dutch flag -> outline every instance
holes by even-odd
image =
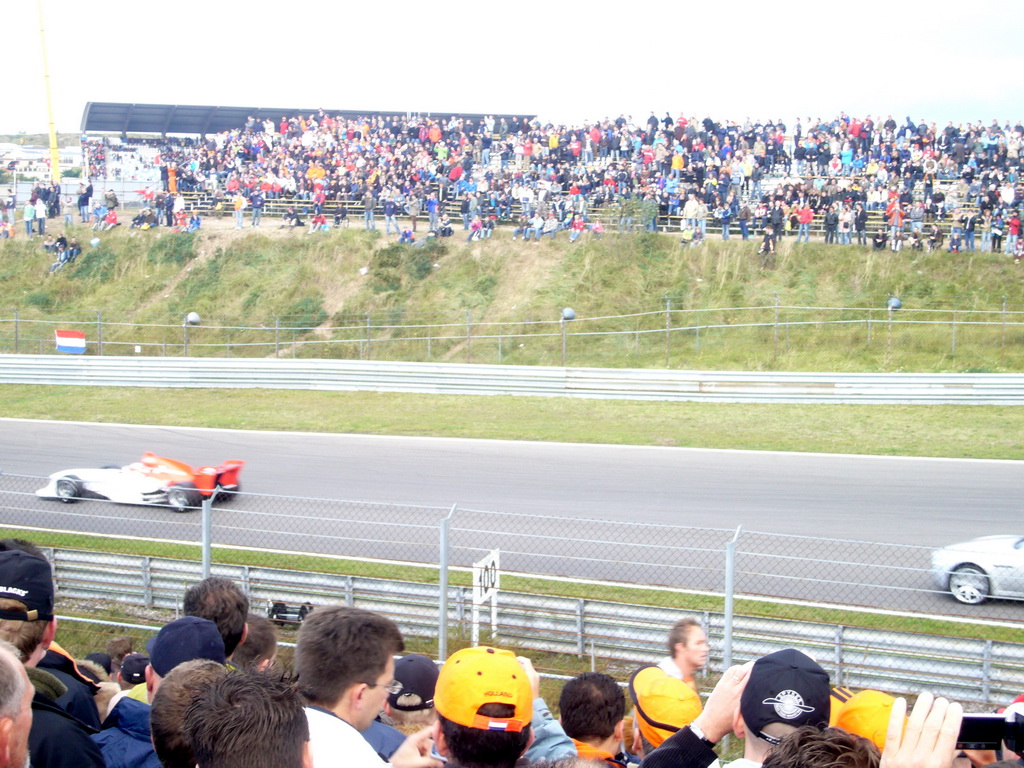
[[[84,354],[86,350],[85,336],[84,332],[71,330],[55,330],[56,344],[56,348],[58,352],[73,354]]]

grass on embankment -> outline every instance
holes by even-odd
[[[568,325],[567,365],[582,367],[640,367],[749,370],[889,371],[1011,371],[1024,369],[1024,334],[1005,324],[1017,316],[1000,312],[1004,299],[1010,312],[1024,308],[1024,281],[1010,259],[997,254],[899,253],[784,241],[774,270],[759,269],[755,242],[710,240],[700,248],[682,249],[673,235],[609,235],[600,240],[513,242],[506,228],[489,240],[467,245],[459,236],[418,249],[358,228],[315,234],[280,229],[269,219],[259,231],[224,229],[218,221],[197,235],[121,229],[99,234],[100,246],[90,248],[91,229],[75,228],[86,249],[77,263],[47,278],[49,260],[38,243],[21,238],[0,243],[0,351],[14,351],[14,332],[9,311],[18,310],[20,352],[52,349],[53,320],[87,333],[93,354],[102,318],[105,354],[133,354],[137,344],[144,354],[183,354],[182,316],[197,311],[204,321],[190,332],[191,355],[295,355],[524,364],[561,364],[561,339],[556,321],[563,306],[575,308],[578,320]],[[890,331],[884,306],[890,293],[902,297],[904,307]],[[865,313],[797,307],[873,308],[870,326]],[[666,342],[666,305],[673,310],[669,323],[674,332]],[[369,320],[372,349],[363,348]],[[997,310],[991,315],[966,314],[977,309]],[[951,330],[954,309],[959,328]]]
[[[737,599],[734,606],[735,613],[743,616],[841,625],[1010,642],[1024,642],[1024,628],[946,621],[907,613],[899,616],[816,606],[745,599]],[[723,613],[725,600],[719,596],[670,590],[655,590],[640,586],[600,584],[502,574],[502,590],[662,607],[682,611]],[[200,548],[193,545],[121,539],[114,543],[105,538],[66,533],[0,528],[0,537],[27,537],[39,546],[109,552],[113,549],[119,554],[193,560],[200,559]],[[438,568],[429,566],[403,565],[365,560],[319,557],[312,555],[293,554],[288,559],[289,570],[337,574],[435,584],[439,581]],[[274,552],[265,552],[214,546],[213,561],[217,563],[272,568],[281,568],[281,554]],[[448,582],[454,586],[471,586],[471,575],[467,569],[451,569]]]
[[[526,397],[449,396],[395,393],[240,390],[149,389],[0,385],[0,415],[16,418],[244,429],[451,437],[739,449],[999,459],[1024,459],[1024,409],[1012,407],[952,406],[798,405],[634,402]]]

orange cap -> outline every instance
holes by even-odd
[[[519,732],[529,725],[532,718],[532,688],[525,671],[510,651],[481,646],[461,650],[452,655],[441,669],[435,689],[434,704],[438,713],[445,718],[462,726],[484,730]],[[515,708],[512,717],[503,718],[479,714],[480,707],[493,703],[507,704]]]
[[[895,699],[890,695],[874,690],[863,690],[852,696],[843,704],[836,720],[836,726],[851,733],[867,738],[875,744],[879,750],[884,750],[891,710]]]

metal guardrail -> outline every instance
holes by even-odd
[[[925,689],[963,701],[986,703],[1013,698],[1024,686],[1024,645],[1010,643],[895,632],[886,630],[736,616],[733,625],[733,661],[745,661],[785,647],[801,647],[828,669],[833,684],[913,694]],[[498,642],[508,646],[586,656],[591,655],[621,663],[623,669],[663,656],[666,630],[682,613],[668,608],[501,591],[498,601]],[[352,605],[389,614],[409,636],[438,637],[439,585],[246,566],[213,564],[212,573],[238,581],[254,604],[269,607],[273,602]],[[177,610],[187,587],[203,578],[199,562],[60,549],[47,552],[54,565],[58,595],[65,598],[90,599]],[[449,587],[449,626],[468,628],[472,603],[470,588]],[[715,648],[720,648],[726,617],[716,613],[703,613],[702,620]],[[721,651],[712,653],[711,668],[721,668]]]
[[[955,404],[1024,405],[1024,374],[765,372],[578,368],[342,360],[116,357],[25,355],[0,355],[0,383],[67,385],[190,388],[249,388],[485,395],[509,395],[638,400],[799,403]]]

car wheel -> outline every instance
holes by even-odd
[[[78,478],[74,476],[69,476],[58,479],[56,483],[56,490],[57,498],[63,503],[74,503],[81,499],[82,495],[82,487]]]
[[[200,507],[202,503],[202,496],[193,483],[182,483],[170,487],[167,491],[167,504],[176,512],[182,513],[191,511],[191,509]]]
[[[990,588],[988,576],[978,566],[966,565],[956,568],[951,572],[949,580],[949,590],[953,597],[959,602],[970,605],[978,605],[988,601],[990,594]]]
[[[240,483],[229,489],[221,489],[216,495],[214,499],[215,503],[224,503],[233,501],[240,495],[241,487]]]

